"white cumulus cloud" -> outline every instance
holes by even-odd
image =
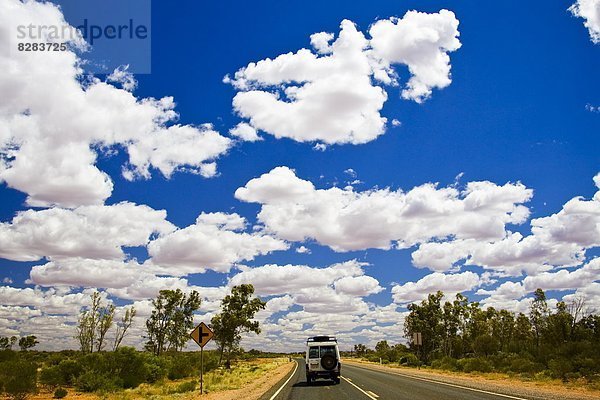
[[[392,294],[394,301],[399,304],[405,304],[422,301],[430,294],[438,291],[442,291],[446,297],[450,299],[458,293],[473,290],[481,284],[479,275],[473,272],[465,271],[466,272],[455,274],[446,274],[435,272],[425,276],[416,282],[410,282],[392,287]]]
[[[121,83],[125,90],[94,78],[86,78],[73,51],[45,52],[12,52],[14,34],[17,25],[67,26],[60,9],[49,2],[6,0],[0,3],[0,87],[0,181],[15,189],[27,193],[28,205],[73,207],[84,205],[100,204],[112,194],[113,184],[110,177],[96,166],[97,154],[107,149],[124,149],[129,155],[129,163],[124,169],[125,178],[137,177],[150,178],[150,168],[157,168],[166,178],[179,169],[186,169],[206,176],[215,175],[214,167],[205,168],[231,146],[231,140],[205,126],[177,125],[174,100],[168,96],[161,99],[138,98],[130,92],[134,84],[126,70],[118,70],[109,77],[109,81]]]
[[[404,98],[421,102],[430,96],[433,88],[444,88],[450,84],[450,66],[448,53],[460,48],[458,21],[450,10],[431,14],[408,11],[402,19],[394,18],[375,22],[369,30],[370,40],[349,20],[342,21],[337,39],[333,33],[321,32],[311,35],[311,44],[314,50],[304,49],[251,63],[237,71],[233,77],[226,76],[224,81],[233,85],[238,91],[233,100],[234,110],[255,128],[281,138],[290,138],[299,142],[315,141],[331,144],[351,143],[356,144],[369,142],[385,132],[386,118],[380,114],[388,95],[380,84],[397,85],[398,81],[394,65],[407,65],[411,76],[402,93]]]
[[[600,0],[578,0],[568,9],[574,16],[583,18],[585,20],[584,25],[588,30],[592,42],[596,44],[600,43]]]
[[[245,219],[237,214],[215,213],[202,213],[197,219],[195,224],[163,236],[149,243],[148,250],[153,265],[166,273],[173,275],[183,275],[202,272],[208,269],[220,272],[228,272],[233,265],[241,261],[248,261],[257,256],[279,250],[286,250],[290,246],[285,242],[268,235],[258,232],[247,233],[242,231],[246,225]]]
[[[371,248],[388,249],[393,246],[405,248],[437,238],[442,239],[450,236],[462,239],[501,239],[506,235],[505,224],[519,224],[524,222],[530,213],[522,204],[532,197],[532,190],[519,183],[508,183],[502,186],[489,182],[470,182],[462,192],[453,187],[438,188],[435,184],[424,184],[408,191],[385,189],[376,189],[357,192],[351,187],[343,188],[316,189],[311,182],[298,178],[294,172],[286,167],[278,167],[250,181],[235,192],[236,198],[248,202],[260,203],[262,207],[258,217],[267,230],[286,240],[297,241],[312,239],[337,251],[347,251]]]
[[[147,206],[124,202],[109,206],[82,206],[72,210],[57,208],[41,210],[29,210],[18,213],[10,222],[0,223],[0,257],[18,261],[35,261],[44,258],[54,259],[78,257],[100,259],[123,259],[125,255],[122,248],[126,247],[145,246],[154,233],[165,234],[176,228],[166,220],[166,211],[153,209]]]

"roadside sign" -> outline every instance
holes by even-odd
[[[200,355],[201,359],[200,378],[200,395],[204,394],[203,393],[203,349],[206,344],[213,338],[214,334],[212,330],[202,321],[190,334],[191,338],[200,346],[201,350]]]
[[[420,332],[416,332],[414,333],[413,334],[413,344],[418,346],[422,346],[422,333]]]
[[[202,322],[189,334],[195,342],[202,348],[211,340],[214,334],[210,328],[203,322]]]

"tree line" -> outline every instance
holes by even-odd
[[[126,307],[121,318],[117,322],[115,317],[116,307],[107,303],[97,291],[91,294],[90,305],[81,310],[75,330],[75,337],[79,346],[79,351],[68,350],[57,353],[25,352],[39,343],[34,335],[19,338],[18,343],[23,352],[17,353],[11,350],[17,342],[17,337],[0,337],[0,393],[4,392],[14,399],[23,399],[37,390],[38,385],[54,388],[56,398],[67,396],[65,387],[74,387],[79,391],[89,392],[100,391],[112,391],[135,387],[142,383],[152,383],[164,378],[175,379],[198,375],[200,366],[197,354],[181,352],[190,339],[189,335],[194,326],[194,316],[202,304],[200,293],[193,291],[186,293],[178,290],[162,290],[152,301],[152,311],[145,323],[145,341],[144,351],[140,352],[131,347],[120,346],[136,321],[137,310],[133,307]],[[254,295],[254,288],[250,283],[232,287],[231,293],[222,299],[220,312],[214,315],[210,322],[218,349],[205,354],[205,371],[216,368],[224,361],[227,368],[231,368],[231,360],[243,351],[240,346],[243,334],[251,332],[258,334],[262,331],[258,322],[253,320],[256,313],[265,308],[266,303]],[[187,383],[185,390],[194,390],[194,384]]]
[[[451,301],[443,301],[445,295],[440,291],[430,295],[422,302],[409,305],[403,333],[408,341],[408,347],[401,344],[391,346],[385,341],[379,342],[374,351],[361,344],[354,347],[354,352],[358,355],[376,360],[380,358],[385,362],[399,362],[410,365],[420,363],[440,369],[487,372],[496,371],[567,380],[586,379],[600,382],[600,315],[588,311],[584,298],[575,298],[569,302],[558,302],[554,310],[550,308],[543,290],[537,288],[527,313],[517,313],[492,307],[483,308],[479,302],[470,301],[460,293]],[[422,346],[417,346],[412,340],[413,334],[418,332],[422,334]]]
[[[16,336],[6,337],[0,337],[0,351],[5,350],[12,350],[13,347],[17,342],[18,339],[18,345],[21,351],[26,351],[34,347],[39,343],[35,335],[30,335],[17,338]]]
[[[145,323],[146,332],[144,349],[157,356],[167,352],[177,352],[182,350],[190,338],[189,333],[194,327],[194,314],[201,306],[201,294],[194,290],[188,293],[176,288],[176,290],[161,290],[156,298],[152,300],[152,311]],[[250,283],[232,287],[231,293],[225,296],[221,302],[221,312],[213,316],[209,324],[214,332],[214,339],[219,348],[220,362],[225,358],[227,366],[230,366],[231,357],[239,348],[243,333],[253,332],[260,335],[261,330],[258,322],[253,320],[255,314],[266,307],[266,303],[254,295],[254,287]],[[95,291],[91,296],[91,305],[81,311],[78,321],[76,338],[82,353],[92,353],[104,350],[108,331],[114,326],[115,306],[111,304],[104,304],[99,293]],[[123,317],[117,324],[112,350],[117,350],[133,323],[137,312],[133,306],[125,309]]]

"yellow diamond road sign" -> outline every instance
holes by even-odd
[[[203,322],[202,322],[192,331],[190,335],[195,342],[202,348],[211,340],[214,334],[208,326]]]

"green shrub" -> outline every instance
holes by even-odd
[[[420,363],[416,355],[412,353],[405,353],[400,355],[399,362],[400,365],[411,366],[416,366]]]
[[[45,385],[53,387],[65,385],[70,386],[74,385],[77,379],[82,374],[82,365],[76,361],[68,359],[66,359],[59,362],[58,365],[43,368],[40,374],[40,382]]]
[[[441,359],[435,360],[430,364],[432,368],[445,370],[454,371],[458,370],[458,361],[455,359],[451,357],[446,356]]]
[[[77,387],[85,387],[84,391],[93,391],[100,390],[109,391],[119,388],[134,388],[147,381],[150,373],[146,355],[137,351],[133,348],[129,347],[123,347],[114,352],[86,354],[80,361],[80,365],[79,369],[86,372],[77,379]],[[154,373],[160,375],[159,371]]]
[[[600,360],[589,358],[582,357],[578,357],[573,360],[573,364],[574,370],[577,370],[580,374],[588,379],[593,376],[600,372]]]
[[[536,363],[529,359],[525,358],[518,357],[511,360],[509,367],[510,371],[518,373],[535,373],[539,372],[544,369],[541,365]]]
[[[28,395],[37,391],[36,383],[37,375],[37,365],[31,362],[17,359],[13,361],[7,361],[0,364],[0,382],[2,382],[3,389],[10,398],[17,400],[25,399]]]
[[[62,379],[65,385],[73,386],[77,378],[81,375],[82,371],[82,366],[76,360],[66,359],[59,362],[58,367]]]
[[[168,379],[174,380],[181,379],[187,377],[191,374],[193,369],[189,366],[182,362],[178,362],[172,359],[169,366],[168,375]]]
[[[106,353],[104,354],[110,369],[106,372],[112,373],[119,377],[119,378],[123,388],[134,388],[146,381],[148,374],[148,368],[143,354],[138,352],[133,347],[123,347],[114,352]]]
[[[12,350],[0,350],[0,363],[14,360],[18,358],[18,353]]]
[[[53,387],[58,386],[64,384],[64,382],[60,373],[58,366],[51,366],[42,369],[40,373],[40,383],[43,385]]]
[[[459,369],[463,371],[468,373],[473,372],[490,372],[493,370],[492,366],[489,361],[484,358],[466,358],[458,361],[457,365]]]
[[[582,375],[578,372],[569,372],[565,374],[565,380],[568,381],[576,381],[580,379],[581,379]]]
[[[145,354],[144,364],[146,364],[147,372],[146,381],[150,383],[154,383],[166,377],[169,369],[169,362],[163,358],[155,356],[151,354]]]
[[[100,374],[96,372],[90,371],[79,376],[76,382],[76,386],[77,390],[85,392],[97,392],[95,391],[110,392],[115,391],[122,386],[122,382],[119,382],[117,377],[106,374]]]
[[[60,387],[56,389],[54,393],[53,398],[59,399],[63,398],[67,396],[68,392],[67,390],[61,387]]]
[[[549,361],[548,366],[550,371],[553,378],[562,379],[566,381],[566,374],[572,372],[573,372],[573,367],[570,361],[564,358],[556,358],[558,359],[553,359]]]

